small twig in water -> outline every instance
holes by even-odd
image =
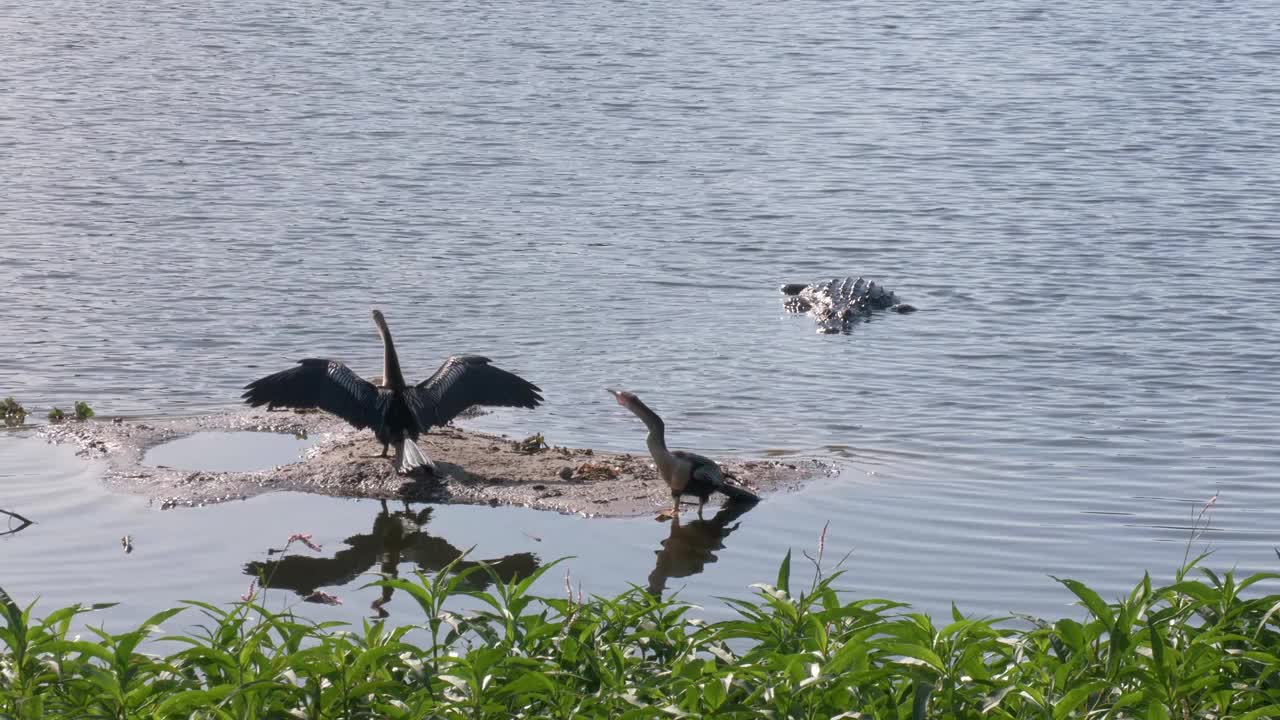
[[[4,532],[0,532],[0,536],[11,535],[17,533],[35,523],[31,520],[15,512],[7,510],[0,509],[0,513],[4,514],[10,517],[9,529]],[[17,527],[13,527],[12,518],[17,520],[22,524]]]

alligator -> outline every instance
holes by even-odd
[[[790,312],[810,314],[817,323],[817,332],[823,334],[848,333],[854,324],[871,316],[874,310],[889,310],[900,313],[914,312],[917,308],[900,302],[893,292],[873,282],[860,278],[844,277],[809,284],[797,283],[783,285],[781,291],[785,296],[784,305]]]

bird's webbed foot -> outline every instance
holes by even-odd
[[[680,499],[676,498],[671,509],[658,513],[655,519],[660,522],[670,519],[679,524]]]

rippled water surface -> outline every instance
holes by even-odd
[[[940,608],[1058,612],[1068,600],[1046,574],[1079,576],[1112,595],[1148,569],[1165,574],[1182,559],[1192,514],[1217,492],[1209,539],[1221,567],[1276,569],[1280,419],[1280,165],[1280,11],[1270,1],[1136,6],[1113,3],[457,3],[93,3],[52,0],[0,8],[0,266],[6,290],[0,321],[0,389],[37,411],[86,399],[103,415],[173,416],[234,406],[243,383],[306,356],[333,356],[375,375],[381,358],[368,308],[385,310],[410,376],[424,376],[451,352],[479,352],[541,385],[549,404],[534,413],[500,412],[468,426],[610,449],[641,450],[642,429],[603,394],[606,383],[635,390],[666,417],[674,444],[721,456],[782,452],[839,459],[842,475],[768,502],[715,532],[723,549],[656,554],[669,529],[650,520],[597,521],[510,509],[401,507],[280,494],[212,508],[162,512],[101,485],[95,467],[23,433],[0,434],[0,506],[22,510],[38,524],[0,542],[6,590],[52,603],[119,599],[122,621],[191,595],[232,599],[245,589],[245,568],[295,531],[311,531],[331,562],[302,573],[341,579],[348,604],[326,612],[356,618],[378,595],[351,579],[401,553],[401,569],[430,569],[450,549],[478,545],[472,557],[526,565],[573,553],[572,574],[597,594],[658,580],[700,602],[769,577],[787,547],[810,548],[829,519],[829,549],[849,550],[847,587]],[[847,274],[877,278],[922,312],[878,318],[846,336],[824,336],[780,308],[778,284]]]

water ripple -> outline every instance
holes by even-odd
[[[841,518],[865,574],[925,601],[955,594],[985,609],[1049,598],[1042,574],[1080,572],[1106,584],[1175,559],[1160,542],[1185,533],[1178,505],[1222,493],[1215,538],[1243,568],[1273,561],[1270,508],[1280,426],[1280,300],[1273,289],[1280,249],[1280,95],[1269,84],[1275,53],[1271,4],[1173,5],[1156,14],[1095,1],[1034,8],[999,2],[976,15],[963,5],[797,3],[780,16],[774,5],[750,0],[666,8],[575,2],[380,4],[148,3],[145,10],[51,0],[7,13],[0,138],[7,289],[0,333],[0,385],[36,409],[87,398],[102,412],[178,414],[230,406],[244,381],[304,356],[336,356],[371,374],[381,362],[367,309],[381,306],[396,329],[408,372],[425,376],[450,352],[480,352],[540,383],[551,402],[536,415],[497,413],[481,426],[618,449],[638,449],[637,427],[599,392],[611,382],[636,390],[664,413],[680,445],[709,451],[811,453],[847,462],[847,474],[769,512],[753,512],[705,583],[723,589],[809,534],[818,517]],[[782,312],[777,285],[848,273],[877,278],[923,312],[874,319],[848,336],[816,336],[811,322]]]

